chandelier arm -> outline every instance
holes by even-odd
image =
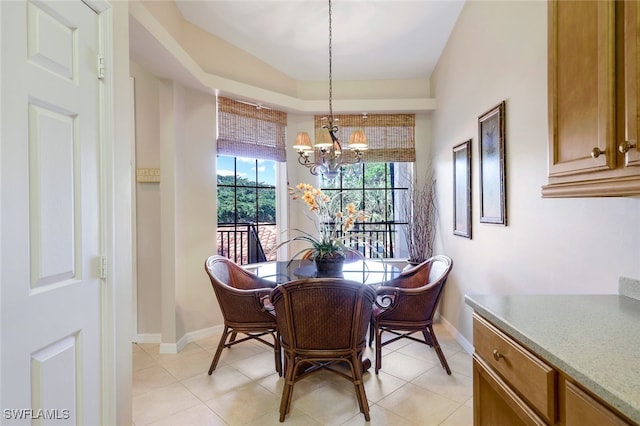
[[[304,155],[304,153],[300,152],[299,154],[298,161],[300,165],[302,165],[307,166],[309,163],[310,165],[309,157],[308,155]]]
[[[316,164],[314,163],[310,166],[308,166],[309,168],[310,173],[315,176],[316,176],[320,175],[322,171],[321,168],[322,167],[320,164]]]

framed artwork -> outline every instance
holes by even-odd
[[[471,239],[471,213],[472,209],[471,198],[471,139],[453,147],[453,163],[454,209],[454,229],[453,234]]]
[[[507,225],[506,204],[505,153],[505,100],[478,118],[479,136],[480,178],[480,222]]]

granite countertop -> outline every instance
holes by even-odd
[[[481,315],[498,326],[555,367],[574,379],[585,388],[640,425],[640,301],[626,296],[606,295],[466,295],[465,302]]]

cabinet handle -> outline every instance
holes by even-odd
[[[630,143],[629,141],[625,141],[618,146],[619,151],[624,154],[625,152],[626,154],[629,150],[629,149],[637,147],[635,143]]]
[[[502,358],[504,358],[504,355],[500,353],[497,349],[494,349],[493,352],[493,358],[497,361],[498,361]]]
[[[599,157],[600,155],[604,155],[606,154],[605,150],[601,150],[597,147],[594,147],[591,152],[591,157],[595,159]]]

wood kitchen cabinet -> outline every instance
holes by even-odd
[[[598,0],[594,1],[565,1],[549,0],[548,5],[549,172],[548,184],[542,187],[542,197],[619,196],[640,194],[640,148],[638,144],[639,110],[638,106],[640,72],[638,46],[640,13],[637,1]]]
[[[473,323],[474,346],[473,365],[473,379],[474,383],[473,406],[475,426],[519,425],[605,426],[610,425],[628,425],[632,424],[596,397],[584,390],[572,379],[478,314],[474,312]]]
[[[557,405],[554,391],[556,387],[557,377],[556,371],[528,350],[480,316],[474,314],[473,332],[475,352],[473,358],[474,392],[474,422],[475,426],[506,424],[555,424],[557,416]]]
[[[564,416],[564,425],[569,426],[598,425],[610,425],[612,426],[629,424],[611,412],[607,407],[577,385],[564,379],[560,390],[564,389],[563,399],[565,408],[563,412]]]

